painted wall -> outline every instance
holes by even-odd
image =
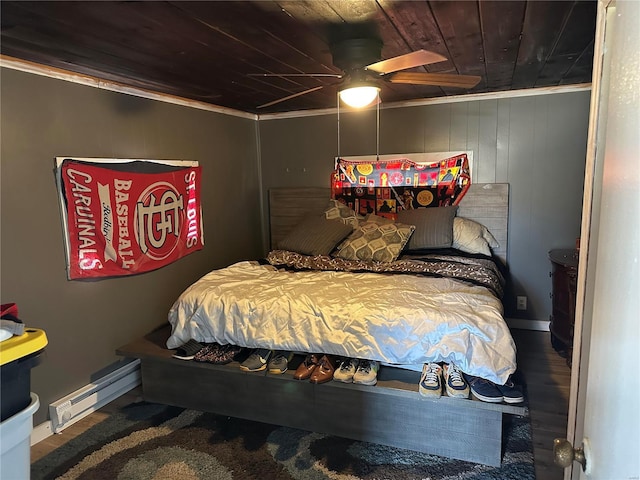
[[[36,425],[47,419],[46,405],[99,377],[122,360],[114,354],[115,349],[165,323],[168,309],[185,287],[210,270],[242,259],[256,258],[266,250],[268,231],[260,229],[265,219],[260,206],[273,186],[327,186],[335,155],[375,155],[379,139],[379,153],[461,150],[474,150],[473,181],[511,184],[509,261],[513,283],[506,299],[507,316],[546,320],[551,310],[548,249],[573,246],[579,233],[590,92],[581,92],[399,108],[383,108],[380,113],[380,137],[376,137],[376,111],[341,113],[339,153],[336,114],[259,121],[158,102],[2,68],[1,99],[1,243],[0,280],[2,303],[17,302],[23,319],[29,326],[46,330],[49,341],[41,364],[32,370],[32,390],[39,394],[42,406],[33,420]],[[203,199],[206,248],[159,270],[138,276],[89,282],[67,281],[57,193],[53,172],[53,158],[61,155],[97,157],[156,158],[199,160],[203,168]],[[528,311],[515,312],[515,295],[529,296]]]
[[[210,270],[242,259],[255,258],[261,254],[260,183],[257,154],[256,121],[134,97],[8,69],[2,69],[1,152],[1,303],[17,302],[22,320],[31,327],[44,329],[49,340],[41,365],[32,369],[32,390],[40,396],[41,407],[33,419],[36,426],[48,417],[47,405],[104,374],[104,368],[122,360],[114,354],[115,349],[165,323],[170,305],[188,285]],[[53,172],[53,157],[62,155],[88,157],[156,158],[198,160],[203,167],[202,201],[204,217],[205,248],[162,269],[137,276],[88,282],[67,281],[58,199]]]
[[[343,108],[340,117],[340,146],[338,150],[338,118],[336,114],[260,121],[260,145],[264,193],[276,186],[328,186],[335,155],[360,155],[463,150],[474,151],[473,182],[505,182],[510,184],[510,211],[508,260],[512,282],[505,299],[507,317],[547,321],[551,311],[548,251],[554,248],[572,248],[580,230],[590,91],[502,99],[484,100],[413,107],[381,109],[379,140],[376,136],[376,110],[346,114]],[[528,296],[528,310],[515,311],[515,298],[518,294]]]

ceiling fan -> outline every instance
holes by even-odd
[[[261,105],[256,108],[264,108],[328,87],[338,86],[341,97],[345,102],[344,91],[360,87],[368,87],[371,94],[370,100],[361,106],[365,106],[371,103],[377,96],[380,82],[384,82],[419,85],[430,85],[448,87],[471,88],[478,84],[482,77],[477,76],[453,74],[418,72],[401,72],[403,70],[448,60],[443,56],[437,53],[425,50],[419,50],[406,54],[382,60],[381,55],[383,43],[376,35],[363,35],[352,38],[344,38],[330,44],[330,48],[334,66],[341,70],[342,74],[324,73],[288,73],[278,74],[274,73],[250,74],[250,76],[265,77],[333,77],[341,80],[333,85],[317,86]]]

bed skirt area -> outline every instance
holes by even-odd
[[[451,398],[427,399],[418,394],[419,372],[390,367],[381,367],[375,387],[334,382],[317,385],[293,379],[293,372],[304,357],[296,354],[285,374],[275,375],[264,372],[243,372],[236,361],[223,366],[175,359],[165,345],[172,330],[168,324],[116,350],[119,356],[141,359],[143,397],[146,401],[171,405],[338,436],[494,466],[500,466],[502,455],[502,419],[505,414],[528,416],[527,407]]]

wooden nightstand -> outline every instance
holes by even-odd
[[[550,319],[551,342],[554,348],[559,354],[567,359],[567,364],[571,365],[574,329],[578,259],[578,251],[574,249],[553,249],[549,253],[552,269],[550,273],[552,280],[552,312]]]

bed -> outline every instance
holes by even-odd
[[[326,433],[492,465],[500,465],[503,414],[527,415],[527,406],[493,404],[445,397],[435,400],[422,397],[417,393],[421,364],[431,361],[453,362],[467,373],[502,383],[515,371],[515,346],[502,315],[501,297],[504,270],[486,257],[472,253],[459,256],[450,250],[415,251],[388,262],[370,262],[345,254],[341,257],[274,248],[264,260],[240,262],[207,274],[188,288],[176,301],[169,315],[169,325],[118,350],[118,354],[141,359],[143,391],[148,400]],[[172,360],[170,353],[189,339],[255,348],[265,348],[298,352],[285,376],[240,371],[237,364],[217,365]],[[326,217],[329,188],[279,188],[269,191],[270,239],[273,246],[287,245],[305,219]],[[291,374],[307,352],[381,361],[382,365],[376,386],[330,383],[319,385],[294,380]],[[481,224],[494,236],[492,256],[504,262],[507,253],[508,184],[480,184],[472,185],[456,209],[456,215]],[[336,405],[353,405],[355,415],[337,422],[330,413]],[[189,394],[190,382],[197,385],[198,394]],[[336,243],[342,246],[353,235],[347,234]]]

